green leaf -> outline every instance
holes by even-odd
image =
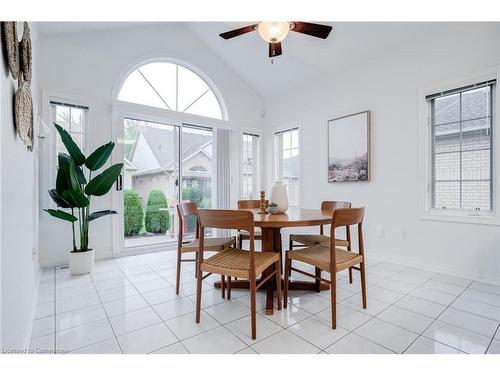
[[[78,166],[74,165],[74,169],[76,174],[76,176],[80,185],[84,185],[88,182],[87,181],[84,175],[82,168]]]
[[[87,197],[82,193],[78,190],[67,190],[62,193],[62,195],[63,199],[69,203],[72,207],[86,207],[89,205],[89,201]]]
[[[49,189],[49,194],[58,207],[67,208],[71,208],[71,205],[61,197],[58,193],[56,189],[51,189],[50,191]]]
[[[75,164],[79,166],[85,164],[85,157],[81,151],[78,146],[73,140],[70,134],[63,128],[54,122],[54,125],[59,133],[62,141],[66,148],[69,154],[75,163]]]
[[[85,192],[88,195],[100,196],[104,195],[109,191],[116,180],[121,173],[123,163],[120,163],[113,165],[95,177],[86,185]]]
[[[69,222],[76,222],[78,219],[73,215],[68,213],[61,210],[47,209],[43,210],[47,212],[52,216]]]
[[[115,144],[112,142],[104,145],[98,148],[86,159],[85,164],[88,169],[92,171],[97,170],[103,166],[111,154],[114,148]]]
[[[113,214],[117,214],[117,212],[113,210],[105,210],[101,211],[93,212],[94,213],[90,214],[88,220],[91,221],[99,218],[105,216]]]

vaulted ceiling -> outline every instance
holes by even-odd
[[[445,25],[440,23],[365,22],[320,22],[334,27],[328,39],[324,40],[297,33],[290,33],[282,43],[284,55],[274,58],[273,64],[268,56],[268,47],[256,31],[228,40],[219,37],[220,33],[250,24],[253,22],[186,22],[181,24],[201,40],[233,70],[238,74],[262,97],[275,95],[308,80],[317,79],[323,75],[338,72],[389,51],[415,38],[430,36],[434,30]],[[148,23],[118,22],[97,23],[93,22],[65,22],[63,23],[39,23],[40,31],[46,34],[54,34],[72,32],[84,32],[116,28],[143,26]]]

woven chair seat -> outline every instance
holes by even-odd
[[[231,247],[236,243],[235,237],[229,237],[227,238],[205,238],[204,243],[204,251],[221,251]],[[187,243],[182,245],[181,250],[182,253],[197,251],[199,247],[199,239],[195,239]]]
[[[296,242],[309,246],[314,246],[312,245],[320,244],[326,246],[330,246],[330,238],[329,236],[317,234],[318,235],[304,234],[290,234],[290,240]],[[349,246],[349,241],[340,239],[336,239],[335,243],[336,246],[347,247]]]
[[[242,278],[249,278],[250,262],[250,252],[246,250],[236,249],[230,249],[218,253],[203,261],[201,265],[201,271]],[[271,265],[279,260],[279,254],[271,252],[255,252],[255,262],[256,276],[260,274]]]
[[[294,260],[300,261],[314,266],[326,271],[330,271],[330,251],[329,247],[318,245],[288,252],[288,258]],[[353,266],[362,262],[364,258],[360,254],[341,249],[336,248],[336,272],[338,272]]]

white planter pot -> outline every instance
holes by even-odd
[[[87,273],[91,272],[94,264],[94,249],[83,252],[69,252],[69,264],[70,274],[74,275],[78,275]]]
[[[287,191],[286,186],[282,184],[283,183],[276,181],[271,191],[270,202],[274,202],[278,204],[278,212],[283,213],[281,212],[285,212],[288,208],[288,204],[289,206]]]

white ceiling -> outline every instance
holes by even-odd
[[[235,71],[241,76],[262,96],[274,95],[307,80],[316,78],[326,73],[334,73],[395,47],[409,40],[431,32],[441,24],[419,23],[399,23],[351,22],[347,23],[321,22],[330,25],[334,28],[328,38],[324,40],[297,33],[291,32],[282,43],[283,55],[275,58],[272,65],[268,55],[268,46],[255,31],[226,41],[220,37],[219,33],[250,24],[248,23],[190,22],[184,24],[191,30],[213,50]]]
[[[222,39],[218,34],[253,23],[251,22],[186,22],[182,24],[210,48],[233,70],[238,74],[261,96],[271,96],[288,89],[305,81],[318,78],[325,74],[337,72],[396,47],[414,38],[422,37],[431,33],[444,24],[432,23],[346,22],[321,22],[334,26],[328,39],[324,40],[297,33],[291,32],[282,43],[283,55],[275,58],[272,65],[268,55],[268,46],[255,31],[229,40]],[[149,24],[142,22],[48,22],[39,24],[39,31],[44,34],[56,34],[72,32],[87,32],[106,29],[143,26]]]

